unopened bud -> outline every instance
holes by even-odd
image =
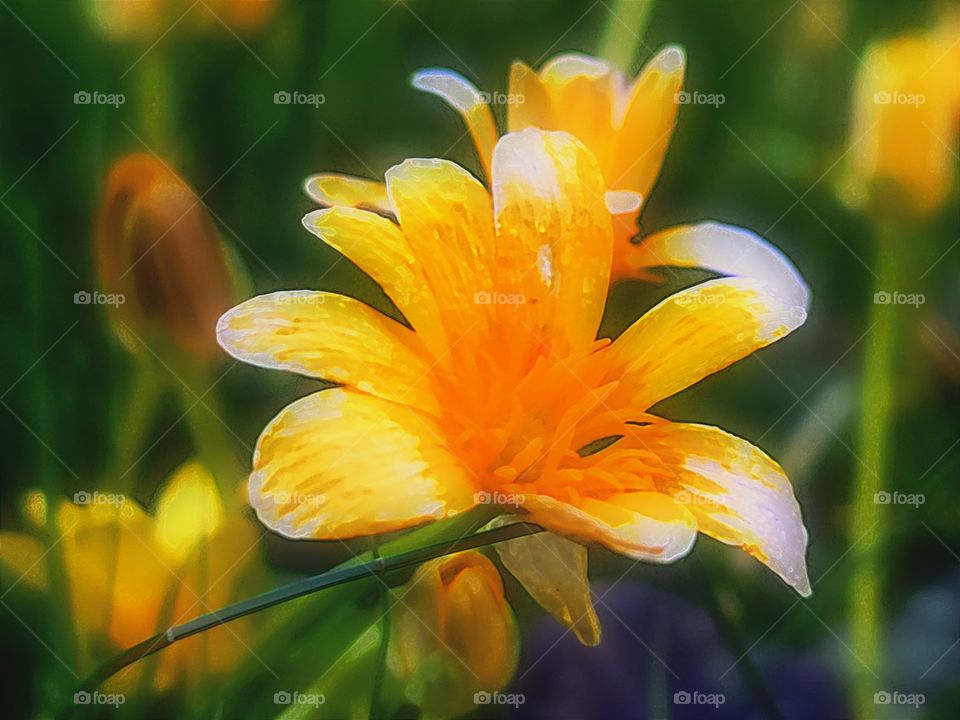
[[[217,351],[215,332],[217,319],[231,305],[231,282],[225,250],[213,222],[193,189],[162,162],[151,155],[133,154],[121,158],[111,169],[99,217],[97,237],[100,278],[105,292],[122,296],[125,300],[115,308],[120,334],[134,347],[140,344],[125,337],[124,324],[137,334],[159,332],[181,349],[199,360],[209,360]]]

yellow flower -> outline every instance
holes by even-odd
[[[515,671],[519,648],[517,628],[497,570],[488,559],[478,552],[464,552],[425,563],[418,568],[409,582],[397,590],[398,599],[391,612],[387,667],[404,684],[407,699],[421,708],[427,717],[449,717],[463,714],[475,708],[474,699],[476,693],[498,691],[507,684]]]
[[[111,169],[98,219],[97,242],[99,272],[104,291],[119,300],[113,303],[118,331],[132,349],[139,349],[139,342],[128,337],[123,325],[128,325],[137,333],[159,331],[182,350],[201,360],[208,360],[218,351],[213,331],[218,317],[231,303],[232,283],[225,250],[213,222],[190,186],[158,159],[148,154],[131,154],[120,158]]]
[[[954,184],[956,148],[960,137],[960,85],[956,82],[960,68],[960,16],[947,17],[935,30],[923,35],[905,35],[875,43],[868,49],[856,80],[851,137],[850,175],[845,192],[851,203],[869,209],[924,215],[939,209]]]
[[[615,241],[611,281],[623,278],[656,279],[649,271],[649,253],[641,254],[637,247],[637,220],[659,175],[676,121],[678,93],[682,90],[686,59],[680,46],[669,46],[660,51],[629,84],[620,71],[602,59],[575,53],[559,55],[548,62],[538,73],[519,60],[512,67],[506,96],[483,94],[460,74],[444,69],[428,69],[414,75],[414,86],[441,97],[463,116],[488,176],[497,135],[496,123],[488,100],[501,100],[507,104],[507,126],[509,133],[531,128],[567,131],[579,139],[597,157],[608,191],[607,202],[614,215]]]
[[[290,404],[269,423],[258,440],[249,485],[250,502],[265,525],[290,538],[334,539],[394,531],[458,514],[482,503],[496,503],[504,513],[519,513],[569,541],[545,546],[540,536],[529,538],[507,565],[543,604],[588,643],[598,639],[586,593],[584,543],[598,543],[634,559],[668,563],[688,553],[699,531],[754,555],[805,596],[810,592],[805,563],[807,535],[788,479],[777,464],[754,445],[714,427],[669,421],[650,412],[652,406],[789,333],[806,320],[809,290],[785,257],[748,231],[709,225],[678,227],[663,234],[661,249],[703,267],[721,266],[731,257],[751,275],[714,279],[675,294],[646,313],[615,341],[597,338],[612,262],[613,231],[600,166],[585,146],[568,134],[530,129],[506,135],[496,145],[491,163],[492,193],[462,168],[445,160],[408,160],[386,172],[386,192],[366,209],[336,206],[309,213],[303,224],[376,280],[410,324],[406,326],[348,296],[303,290],[258,296],[227,312],[217,325],[221,346],[241,361],[338,383]],[[340,177],[339,197],[349,196],[357,187]],[[378,208],[396,216],[397,223],[371,210]]]
[[[201,465],[191,462],[181,467],[161,490],[155,516],[148,516],[137,503],[121,495],[78,492],[73,502],[61,501],[54,517],[59,549],[63,554],[71,610],[83,645],[93,652],[95,663],[144,640],[164,628],[221,607],[236,599],[238,586],[263,572],[257,552],[245,552],[257,542],[256,528],[238,513],[226,514],[212,476]],[[206,671],[219,674],[246,652],[241,638],[250,635],[250,624],[242,620],[229,628],[217,628],[214,636],[189,638],[159,654],[155,682],[159,689]],[[48,586],[45,558],[53,548],[49,542],[29,534],[2,532],[0,536],[0,559],[16,573],[23,585],[44,591]],[[37,529],[46,523],[46,507],[39,492],[29,492],[26,517]]]

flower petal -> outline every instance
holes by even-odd
[[[749,230],[715,222],[705,222],[672,227],[649,235],[640,244],[633,246],[629,264],[637,268],[664,266],[705,269],[722,275],[755,278],[769,284],[787,303],[806,308],[809,304],[809,289],[791,262],[774,246]]]
[[[352,176],[332,173],[311,175],[305,179],[303,187],[307,195],[323,207],[349,207],[372,211],[384,216],[391,216],[396,212],[388,197],[385,184],[381,182]]]
[[[424,69],[414,74],[411,81],[414,87],[437,96],[461,114],[474,142],[477,152],[488,178],[490,177],[490,169],[493,150],[498,138],[498,133],[491,108],[477,88],[459,73],[445,69]]]
[[[439,430],[412,409],[350,390],[337,388],[314,393],[291,404],[269,423],[258,440],[249,483],[249,500],[263,524],[290,538],[336,539],[392,531],[453,515],[472,506],[474,489],[462,464],[445,447]]]
[[[806,318],[806,307],[796,294],[782,293],[779,288],[752,278],[724,278],[706,282],[670,296],[640,318],[599,355],[600,362],[608,363],[608,380],[620,379],[620,385],[608,399],[606,404],[613,410],[629,408],[631,414],[644,412],[657,402],[678,392],[783,337],[802,324]]]
[[[612,257],[612,224],[605,203],[605,188],[597,161],[582,143],[566,133],[530,129],[504,136],[494,150],[493,192],[497,234],[497,286],[525,297],[524,312],[529,332],[565,349],[583,349],[594,341],[605,304]]]
[[[183,562],[198,545],[217,532],[224,519],[224,509],[215,480],[202,464],[195,462],[188,462],[178,469],[163,488],[159,499],[155,516],[155,537],[168,562],[175,567]]]
[[[805,561],[807,534],[791,485],[782,468],[762,451],[748,442],[714,427],[693,424],[665,423],[641,427],[631,426],[631,433],[623,438],[618,445],[637,446],[655,453],[676,473],[676,480],[658,480],[659,488],[687,507],[696,518],[699,530],[723,543],[738,546],[765,564],[802,595],[807,597],[811,592]]]
[[[540,78],[549,96],[557,117],[557,128],[568,132],[580,140],[596,157],[602,168],[607,168],[612,158],[614,134],[613,120],[617,75],[608,63],[598,58],[576,53],[564,53],[550,60],[541,70]]]
[[[515,132],[531,127],[547,130],[555,130],[555,120],[550,99],[546,89],[537,73],[522,61],[515,61],[511,67],[509,82],[507,117],[508,132]]]
[[[133,501],[122,499],[116,504],[100,503],[80,507],[64,501],[58,510],[57,521],[63,535],[61,543],[74,617],[85,635],[100,639],[108,638],[118,647],[127,647],[145,639],[158,630],[161,610],[171,584],[176,581],[173,569],[162,558],[160,549],[153,540],[153,520]]]
[[[644,68],[627,92],[622,122],[618,123],[617,142],[606,177],[610,189],[627,189],[640,193],[643,198],[648,198],[661,168],[671,138],[677,115],[676,95],[684,83],[685,57],[681,47],[668,46],[657,54]]]
[[[523,507],[530,515],[530,520],[558,534],[583,542],[598,542],[616,552],[638,560],[668,564],[686,555],[695,541],[697,528],[694,516],[682,505],[666,495],[655,492],[630,492],[612,496],[605,500],[585,498],[576,506],[545,495],[526,495]]]
[[[606,205],[611,214],[613,229],[613,261],[611,273],[611,283],[623,279],[630,279],[654,283],[660,282],[662,278],[635,259],[637,248],[636,240],[639,236],[640,228],[638,220],[643,208],[643,197],[634,191],[617,190],[606,192]]]
[[[303,217],[303,227],[343,254],[378,283],[413,327],[426,345],[436,354],[444,352],[448,345],[442,326],[436,302],[422,272],[421,265],[399,227],[394,223],[373,213],[353,208],[336,207],[312,212]]]
[[[601,638],[600,624],[592,603],[587,573],[587,549],[582,545],[552,533],[541,533],[498,543],[495,547],[504,566],[543,608],[575,633],[583,645],[598,646]],[[501,516],[491,523],[491,527],[497,527],[520,521],[516,516]]]
[[[21,533],[2,531],[0,535],[0,561],[16,575],[10,586],[5,588],[5,593],[15,585],[21,583],[25,586],[35,589],[46,589],[47,585],[46,564],[44,560],[45,550],[40,540]]]
[[[479,181],[458,165],[444,160],[413,159],[391,168],[386,174],[388,191],[397,210],[401,229],[439,308],[450,346],[456,345],[460,336],[472,328],[476,321],[483,330],[492,307],[478,303],[478,293],[492,293],[491,268],[493,264],[493,217],[490,195]]]
[[[255,297],[237,306],[224,315],[218,323],[218,339],[225,350],[235,358],[257,366],[285,370],[346,385],[382,398],[415,406],[429,412],[440,412],[429,384],[427,354],[416,335],[402,325],[355,299],[331,293],[307,291],[287,291]]]
[[[192,551],[186,563],[178,568],[169,623],[182,623],[198,615],[227,605],[273,584],[264,562],[256,548],[262,538],[263,530],[245,515],[234,512],[225,517],[215,534],[202,540]],[[239,660],[248,654],[257,626],[255,617],[244,617],[231,622],[230,627],[220,626],[202,635],[183,639],[160,655],[154,681],[159,689],[170,687],[180,679],[203,674],[219,674],[234,668]]]

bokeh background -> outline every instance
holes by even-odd
[[[0,41],[6,61],[0,75],[0,224],[4,257],[0,272],[4,303],[0,432],[5,440],[0,519],[5,530],[20,527],[19,502],[28,487],[56,488],[67,497],[81,489],[109,488],[137,364],[111,327],[109,308],[73,304],[74,292],[99,288],[93,231],[108,169],[125,152],[156,152],[196,189],[252,292],[319,287],[348,293],[385,308],[385,300],[373,282],[301,228],[300,219],[312,206],[299,187],[308,173],[334,171],[375,178],[406,157],[448,157],[479,174],[479,164],[457,115],[409,86],[410,73],[427,65],[455,68],[484,90],[506,92],[507,70],[515,57],[537,66],[561,51],[595,52],[611,11],[609,0],[453,1],[283,0],[252,27],[225,26],[200,2],[132,36],[104,30],[94,0],[1,0]],[[663,0],[657,4],[632,71],[665,43],[680,43],[688,55],[687,89],[724,95],[723,105],[684,105],[658,185],[642,217],[645,229],[710,218],[745,226],[766,237],[792,259],[813,289],[811,319],[794,335],[662,404],[670,418],[716,424],[761,446],[784,465],[795,486],[810,535],[809,565],[815,594],[802,601],[759,564],[706,538],[674,567],[644,567],[596,550],[590,563],[606,639],[598,649],[582,648],[510,582],[506,589],[523,627],[523,654],[513,689],[527,698],[521,708],[480,708],[476,715],[522,717],[851,717],[851,679],[865,671],[850,642],[850,580],[860,559],[851,530],[862,366],[880,237],[875,219],[847,207],[840,198],[850,134],[854,79],[869,41],[929,26],[945,5],[931,0]],[[877,707],[877,717],[954,717],[960,702],[960,281],[960,215],[955,187],[941,211],[884,240],[903,244],[911,261],[900,291],[925,294],[924,304],[907,312],[897,357],[895,424],[885,476],[890,490],[924,494],[922,506],[891,506],[879,530],[882,573],[881,664],[868,668],[884,689],[925,694],[922,707]],[[224,355],[214,369],[216,406],[229,428],[229,449],[243,465],[264,423],[286,404],[316,387],[307,380],[233,364]],[[5,664],[3,701],[20,717],[39,712],[57,660],[43,644],[48,627],[30,600],[13,591],[0,609]],[[150,508],[159,483],[194,452],[194,438],[176,380],[157,378],[158,396],[132,476],[131,495]],[[263,547],[279,579],[322,570],[344,557],[342,548],[303,548],[267,535]],[[614,291],[605,323],[614,333],[655,301],[696,278],[691,273],[658,286],[620,285]],[[673,692],[724,692],[724,706],[704,709],[674,705]],[[281,655],[295,665],[330,662],[323,638]],[[75,105],[75,92],[123,93],[122,107]],[[265,717],[241,687],[224,717]],[[277,91],[323,94],[318,107],[274,104]]]

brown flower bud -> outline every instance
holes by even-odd
[[[100,210],[97,234],[98,262],[101,281],[105,292],[122,296],[123,302],[115,306],[120,335],[129,341],[124,324],[137,334],[159,332],[181,349],[199,360],[209,360],[217,351],[215,332],[217,319],[231,304],[231,282],[225,251],[214,224],[193,189],[161,161],[148,154],[132,154],[119,159],[110,171],[104,200]]]

